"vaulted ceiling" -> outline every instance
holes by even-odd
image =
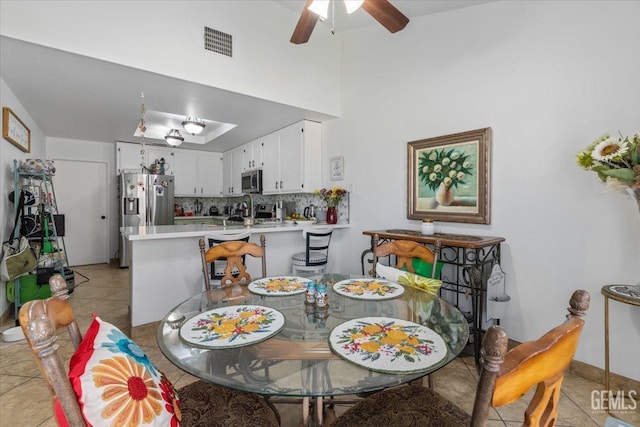
[[[177,114],[187,111],[186,105],[195,103],[201,107],[199,116],[218,121],[218,111],[225,111],[225,122],[236,124],[235,128],[205,145],[186,144],[182,147],[215,151],[224,151],[303,119],[326,121],[332,117],[320,113],[277,103],[91,58],[6,37],[0,37],[0,74],[48,138],[52,137],[109,142],[114,141],[139,141],[133,136],[139,117],[140,87],[163,88],[147,95],[147,108],[162,112]],[[395,5],[410,18],[478,4],[486,1],[435,0],[427,1],[396,0]],[[347,31],[359,27],[378,24],[362,10],[347,16],[341,7],[336,7],[335,25],[336,31]],[[277,0],[278,4],[297,12],[301,11],[305,1]],[[292,13],[291,28],[292,32],[296,22],[296,15]]]

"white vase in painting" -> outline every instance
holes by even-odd
[[[448,206],[452,204],[454,200],[454,194],[453,190],[450,186],[446,186],[443,181],[437,189],[435,195],[436,200],[439,204],[444,206]]]

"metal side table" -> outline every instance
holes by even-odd
[[[609,299],[611,299],[622,303],[636,306],[640,306],[640,285],[627,285],[616,284],[612,285],[606,285],[602,287],[601,292],[604,297],[604,310],[605,332],[605,390],[610,391],[609,339]],[[610,414],[608,398],[607,400],[607,412]]]

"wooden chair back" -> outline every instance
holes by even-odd
[[[251,242],[237,241],[228,241],[207,249],[203,238],[199,240],[199,246],[201,254],[203,273],[205,281],[205,288],[208,292],[211,288],[211,283],[208,270],[208,265],[218,259],[223,258],[227,259],[227,265],[225,269],[225,273],[221,280],[222,287],[242,283],[249,283],[251,276],[247,271],[246,266],[243,261],[243,256],[248,255],[257,258],[261,258],[262,264],[262,277],[266,277],[266,262],[265,249],[266,243],[264,235],[260,235],[260,245]],[[238,270],[239,274],[233,274],[234,267]]]
[[[584,322],[581,317],[585,315],[589,306],[590,296],[587,291],[579,290],[574,292],[570,300],[569,314],[567,321],[543,335],[540,339],[520,344],[507,352],[508,339],[505,330],[495,325],[488,329],[484,339],[480,362],[483,367],[477,389],[471,425],[475,427],[485,425],[490,407],[502,406],[518,400],[535,385],[536,391],[525,412],[524,426],[552,426],[558,418],[558,403],[564,374],[575,354]]]
[[[233,234],[205,233],[204,238],[209,248],[220,244],[227,241],[243,241],[248,242],[252,234],[250,230],[245,229]],[[221,283],[222,278],[224,277],[227,264],[227,260],[224,258],[219,258],[210,264],[210,276],[213,282]],[[242,256],[242,262],[244,265],[246,256]],[[234,275],[238,274],[238,270],[233,270]]]
[[[416,273],[413,264],[413,258],[418,258],[428,263],[432,264],[431,278],[435,278],[437,269],[437,260],[441,242],[437,241],[433,251],[429,248],[414,241],[402,240],[394,240],[378,244],[380,238],[376,233],[373,237],[373,264],[372,275],[376,277],[376,266],[379,257],[385,257],[391,255],[395,255],[397,260],[394,268],[405,269],[412,273]]]
[[[65,365],[57,351],[58,348],[56,330],[66,327],[75,349],[79,346],[82,339],[75,317],[68,299],[67,286],[65,281],[60,275],[53,275],[49,281],[53,296],[44,300],[32,300],[22,306],[19,313],[19,319],[22,329],[43,377],[46,379],[53,397],[57,397],[62,407],[70,426],[84,426],[85,424],[78,401],[68,376]]]

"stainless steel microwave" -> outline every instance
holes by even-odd
[[[241,177],[242,179],[242,193],[256,193],[260,194],[263,190],[262,174],[263,170],[259,169],[242,173]]]

